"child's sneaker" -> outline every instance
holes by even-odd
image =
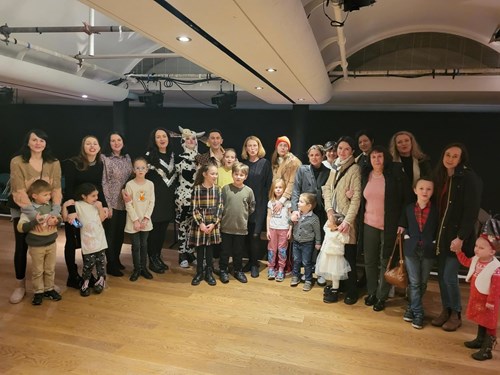
[[[102,292],[105,286],[105,280],[103,276],[102,275],[96,283],[95,281],[94,288],[94,292],[97,294],[103,293]]]
[[[268,280],[274,280],[276,276],[275,271],[274,269],[269,269],[268,272]]]
[[[404,314],[403,319],[406,322],[412,322],[414,318],[413,313],[410,308],[407,308]]]
[[[299,276],[297,276],[293,275],[290,284],[291,287],[295,287],[300,283],[300,279]]]
[[[284,272],[282,271],[278,271],[278,273],[276,275],[275,279],[277,282],[281,282],[284,281],[285,275],[284,277]]]
[[[84,281],[81,287],[80,291],[80,295],[84,297],[86,297],[90,295],[90,293],[89,280],[84,280]]]
[[[44,293],[35,293],[33,298],[32,301],[32,305],[41,305],[43,301],[43,299]]]
[[[62,299],[62,297],[59,293],[54,290],[50,290],[45,292],[44,291],[43,297],[56,301],[58,301]]]
[[[422,329],[423,327],[423,317],[419,316],[417,316],[413,318],[412,323],[412,327],[416,329]]]
[[[303,291],[310,291],[312,288],[312,282],[310,281],[305,281],[303,288]]]

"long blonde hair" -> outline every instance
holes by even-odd
[[[407,131],[397,131],[391,138],[389,145],[389,151],[392,157],[393,161],[399,161],[400,155],[397,149],[396,138],[400,135],[405,135],[409,137],[411,141],[411,156],[419,161],[428,159],[428,157],[422,150],[420,146],[416,140],[413,134]]]

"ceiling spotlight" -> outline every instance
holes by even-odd
[[[88,98],[88,95],[84,94],[80,96],[83,98],[86,99]]]
[[[177,40],[184,43],[190,42],[192,40],[191,38],[187,36],[182,35],[175,38],[177,39]]]
[[[491,38],[489,42],[490,43],[496,42],[500,42],[500,24],[493,33]]]
[[[303,98],[299,98],[298,101],[305,101],[305,99]]]
[[[276,72],[277,70],[273,68],[267,68],[266,71],[269,72]]]
[[[261,86],[256,86],[255,89],[259,90],[263,90],[263,87]]]

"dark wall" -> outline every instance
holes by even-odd
[[[408,130],[414,134],[425,152],[430,156],[433,165],[437,162],[445,145],[453,141],[463,142],[469,149],[472,166],[484,181],[483,204],[484,209],[500,212],[500,203],[498,196],[500,185],[497,175],[498,150],[500,143],[500,113],[457,112],[397,112],[309,111],[304,132],[292,132],[293,110],[233,110],[224,112],[212,109],[191,109],[169,108],[153,109],[133,107],[129,109],[127,145],[132,156],[141,155],[145,150],[149,133],[158,126],[177,131],[178,125],[199,131],[217,128],[223,132],[224,146],[236,148],[238,154],[246,136],[254,134],[262,140],[270,158],[276,138],[281,135],[287,135],[291,138],[292,150],[306,162],[305,151],[311,144],[334,140],[343,135],[353,135],[361,128],[371,129],[376,136],[376,143],[387,145],[392,134],[399,130]],[[93,134],[103,140],[113,126],[113,107],[50,106],[14,105],[0,107],[0,118],[2,129],[0,141],[0,172],[8,172],[9,160],[21,144],[26,132],[35,127],[43,129],[50,135],[50,144],[57,156],[62,159],[78,154],[81,138],[88,134]],[[179,141],[174,139],[175,148],[179,147]],[[200,146],[201,153],[207,149]]]

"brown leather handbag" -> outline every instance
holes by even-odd
[[[405,289],[408,285],[408,277],[404,261],[403,251],[402,236],[401,234],[398,234],[396,240],[393,251],[390,258],[389,258],[384,276],[385,280],[390,284],[396,286],[394,287]],[[399,248],[399,260],[396,265],[393,266],[393,260],[396,253],[396,248]]]

